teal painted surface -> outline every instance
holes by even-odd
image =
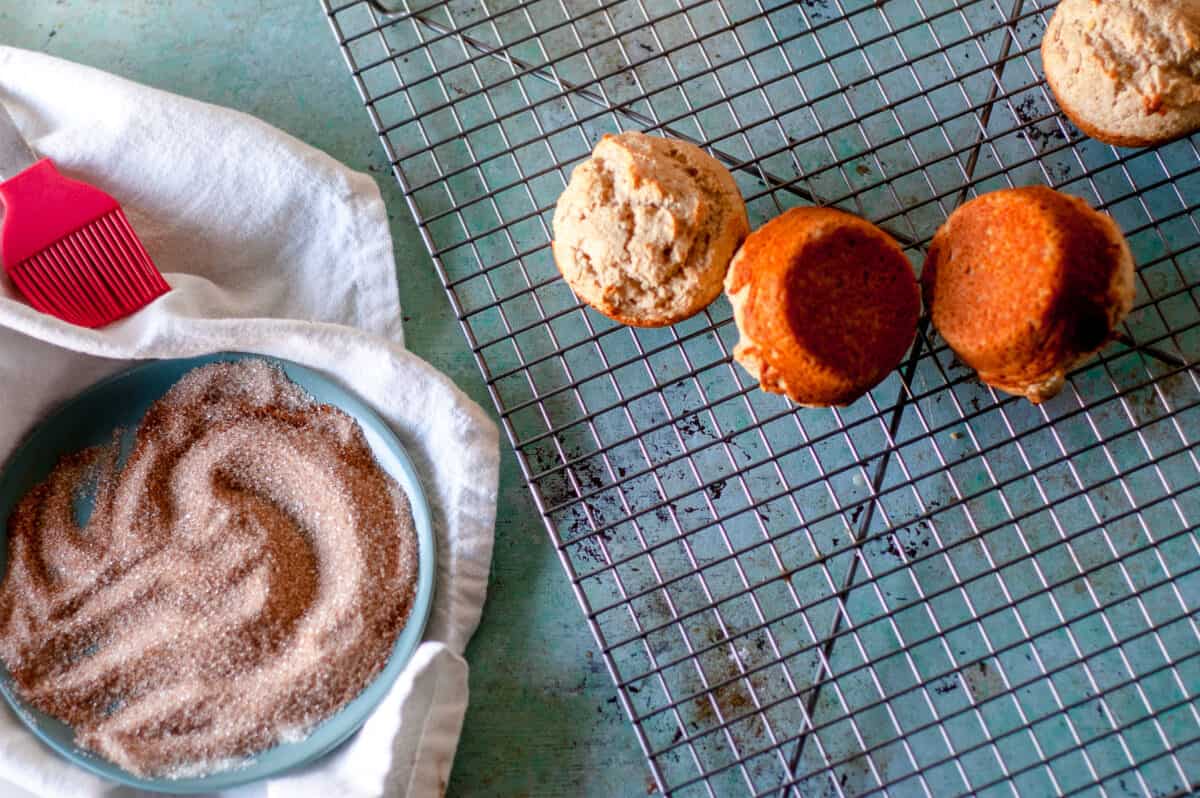
[[[388,207],[395,240],[408,345],[451,377],[490,413],[491,403],[345,68],[317,3],[276,0],[248,3],[241,0],[110,2],[76,0],[36,3],[0,0],[0,41],[91,65],[159,88],[244,111],[277,126],[376,178]],[[614,690],[520,476],[512,451],[503,451],[495,556],[489,598],[480,629],[467,652],[471,665],[471,702],[448,793],[454,795],[639,795],[649,792],[650,776],[628,724],[617,705]]]

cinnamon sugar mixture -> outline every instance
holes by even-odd
[[[132,454],[118,473],[115,445],[64,457],[48,478],[25,496],[10,518],[9,568],[0,589],[0,654],[24,700],[74,727],[77,743],[138,775],[197,775],[301,735],[356,696],[384,665],[414,602],[418,549],[408,501],[399,486],[378,467],[357,423],[338,409],[315,403],[276,369],[260,360],[207,365],[188,374],[149,410],[138,429]],[[72,507],[81,490],[98,479],[94,512],[82,529]]]

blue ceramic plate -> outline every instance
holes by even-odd
[[[303,741],[281,745],[256,755],[246,764],[197,778],[147,779],[134,776],[107,761],[74,746],[72,728],[27,706],[12,690],[10,673],[0,664],[0,691],[24,722],[39,738],[72,762],[107,779],[140,788],[176,793],[196,793],[224,789],[272,776],[311,761],[333,749],[357,731],[394,682],[420,641],[432,605],[435,549],[429,509],[413,465],[390,428],[361,400],[321,375],[291,362],[255,355],[228,353],[188,359],[157,361],[140,365],[96,384],[58,408],[33,430],[0,472],[0,573],[7,567],[7,524],[12,508],[31,487],[44,480],[62,455],[92,446],[110,443],[114,429],[125,429],[130,437],[148,408],[186,373],[206,363],[256,358],[274,363],[317,401],[336,406],[357,420],[380,466],[398,482],[410,499],[420,550],[418,585],[413,609],[384,670],[353,701],[321,724]]]

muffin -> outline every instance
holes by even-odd
[[[799,404],[812,407],[848,404],[879,383],[900,361],[914,339],[920,308],[919,292],[913,270],[899,245],[881,229],[851,214],[827,208],[797,208],[785,212],[751,234],[733,260],[724,286],[732,304],[740,337],[733,356],[767,391],[784,394]]]
[[[1086,134],[1101,141],[1121,146],[1147,146],[1178,138],[1200,128],[1200,3],[1195,0],[1062,0],[1044,34],[1041,50],[1046,79],[1064,113]]]
[[[954,212],[933,237],[922,275],[924,299],[933,324],[961,361],[977,371],[983,382],[1036,403],[1056,395],[1063,387],[1065,373],[1103,347],[1132,306],[1135,291],[1132,255],[1118,227],[1110,217],[1094,210],[1084,201],[1040,186],[997,191],[968,202]]]
[[[733,178],[721,164],[691,143],[634,132],[603,136],[589,159],[576,167],[556,207],[553,222],[553,254],[559,270],[577,296],[600,312],[624,324],[645,327],[668,326],[700,312],[718,296],[732,255],[750,230],[745,207]]]

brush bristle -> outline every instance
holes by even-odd
[[[13,281],[36,309],[77,325],[98,328],[129,315],[171,290],[152,261],[121,210],[117,209],[97,219],[31,257],[8,269]]]

